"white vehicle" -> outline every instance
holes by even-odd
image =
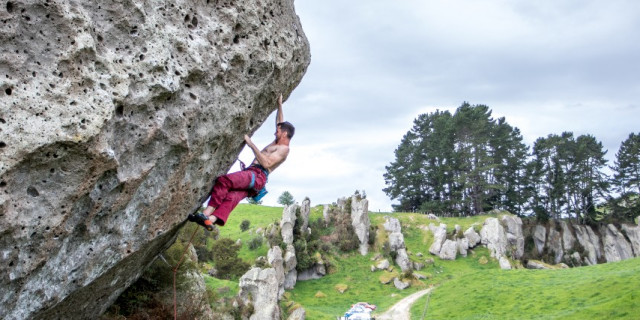
[[[358,302],[351,307],[344,315],[340,320],[375,320],[371,316],[371,312],[376,309],[376,306],[365,302]]]

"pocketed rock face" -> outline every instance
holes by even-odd
[[[204,200],[215,177],[227,171],[243,146],[243,135],[253,133],[275,108],[278,92],[287,97],[300,81],[310,61],[309,46],[291,1],[235,1],[233,5],[222,1],[43,1],[22,0],[5,2],[0,9],[0,132],[0,269],[0,319],[47,318],[97,318],[158,254],[172,243],[182,220]]]

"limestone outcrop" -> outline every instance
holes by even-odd
[[[385,222],[383,226],[388,233],[389,242],[390,250],[396,253],[395,263],[400,267],[403,272],[410,270],[412,270],[413,266],[411,260],[409,259],[404,240],[404,237],[401,231],[401,225],[398,219],[389,216],[385,216]]]
[[[503,215],[501,220],[505,227],[508,251],[510,251],[512,259],[521,259],[524,254],[524,243],[525,241],[523,233],[522,225],[522,221],[519,217],[510,215]]]
[[[602,237],[604,253],[605,258],[607,262],[611,262],[623,260],[628,259],[634,257],[633,250],[629,242],[625,238],[623,234],[612,224],[609,224],[600,228],[600,233]]]
[[[440,253],[442,246],[444,243],[446,239],[446,235],[447,233],[446,228],[446,224],[441,224],[437,227],[436,227],[432,224],[430,224],[429,228],[434,234],[434,240],[432,244],[429,249],[429,252],[434,255],[438,255]]]
[[[487,247],[491,253],[491,257],[498,259],[506,254],[507,250],[507,237],[504,228],[500,222],[497,218],[487,218],[484,223],[482,228],[480,232],[481,239],[481,243]]]
[[[309,227],[310,204],[310,199],[306,198],[302,203],[300,207],[300,216],[301,220],[300,231],[301,234],[309,233],[308,227]]]
[[[293,204],[284,207],[282,219],[280,221],[280,231],[284,242],[288,245],[293,244],[294,240],[294,231],[295,223],[297,218],[296,213],[301,207],[297,204]]]
[[[354,194],[351,199],[351,215],[352,225],[357,236],[360,242],[359,251],[361,255],[366,255],[368,252],[368,240],[369,236],[370,222],[368,214],[368,200],[365,198],[361,198]]]
[[[509,215],[503,215],[500,219],[494,218],[487,218],[484,223],[479,236],[472,227],[463,232],[464,237],[453,240],[447,239],[446,225],[435,226],[431,223],[428,229],[434,234],[434,240],[429,250],[431,254],[436,255],[443,259],[455,259],[455,250],[464,256],[467,249],[472,249],[478,244],[482,244],[488,248],[492,256],[498,260],[502,269],[512,269],[510,259],[523,260],[525,266],[532,268],[539,268],[536,262],[528,264],[528,260],[535,260],[552,265],[565,267],[596,264],[602,262],[613,262],[640,256],[640,226],[627,224],[623,224],[618,227],[612,224],[604,224],[597,228],[597,232],[589,225],[574,224],[568,221],[550,221],[547,225],[531,224],[524,226],[520,218]],[[531,246],[525,253],[525,244],[528,240]],[[460,234],[461,230],[457,225],[455,235]]]
[[[254,312],[250,317],[249,320],[271,320],[280,319],[279,294],[279,281],[276,269],[272,268],[260,269],[262,268],[252,268],[240,278],[239,284],[240,288],[239,296],[246,305],[252,304]]]
[[[291,0],[277,1],[154,1],[38,1],[16,0],[4,3],[0,12],[3,23],[0,27],[0,132],[0,265],[0,319],[96,318],[136,279],[150,262],[173,242],[183,220],[205,200],[213,179],[230,168],[243,146],[243,134],[253,134],[275,108],[277,93],[287,98],[301,80],[310,61],[309,46]]]
[[[294,246],[289,244],[287,247],[284,257],[284,270],[285,274],[284,289],[288,290],[293,289],[296,283],[297,279],[297,272],[296,268],[297,264],[297,259],[295,254],[295,250]]]

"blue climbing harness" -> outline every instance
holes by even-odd
[[[248,189],[253,189],[256,193],[257,194],[251,197],[253,201],[258,202],[269,192],[266,189],[266,184],[265,182],[265,187],[259,190],[254,189],[256,177],[256,173],[252,171],[251,172],[251,181]],[[248,168],[254,167],[259,169],[264,173],[268,180],[268,178],[269,173],[262,165],[258,164],[253,164]],[[240,161],[242,170],[246,170],[242,161]]]

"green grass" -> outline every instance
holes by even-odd
[[[500,270],[496,269],[465,274],[444,283],[433,291],[430,299],[426,319],[613,319],[637,319],[640,312],[640,257],[619,262],[569,269],[547,270]],[[420,319],[427,301],[426,296],[417,301],[412,308],[412,319]]]
[[[422,262],[428,258],[434,258],[435,264],[417,272],[429,276],[426,280],[415,282],[408,290],[398,290],[392,284],[382,285],[379,280],[384,271],[370,272],[371,259],[381,247],[379,243],[364,257],[357,253],[332,257],[328,260],[332,266],[327,276],[317,280],[298,282],[295,288],[287,293],[282,305],[284,310],[293,303],[306,308],[306,319],[333,319],[348,310],[352,303],[363,301],[378,305],[378,315],[406,296],[433,285],[434,289],[430,297],[427,319],[606,319],[610,318],[631,319],[640,314],[640,259],[571,269],[549,270],[500,270],[497,260],[490,258],[487,248],[479,247],[471,251],[466,259],[461,257],[453,261],[443,261],[429,254],[428,250],[433,240],[432,234],[424,229],[431,223],[440,224],[424,215],[409,213],[370,213],[371,222],[381,230],[386,215],[398,218],[401,222],[405,241],[411,260]],[[243,241],[243,246],[238,255],[245,261],[251,263],[260,255],[266,255],[268,249],[266,242],[257,250],[249,250],[247,244],[253,238],[257,227],[265,229],[268,225],[281,219],[283,208],[241,204],[232,213],[227,225],[220,229],[220,236]],[[465,230],[474,224],[478,224],[477,231],[487,217],[500,217],[499,213],[469,218],[442,218],[450,233],[457,223]],[[225,281],[207,277],[207,286],[214,289],[226,286],[231,289],[225,295],[237,294],[237,280]],[[412,319],[420,319],[427,299],[424,295],[411,309]],[[322,205],[311,208],[310,222],[322,217]],[[245,219],[251,222],[250,229],[254,233],[240,231],[240,223]],[[341,295],[335,288],[340,284],[348,285],[347,291]],[[321,291],[326,297],[315,297]],[[424,257],[417,257],[419,251]],[[488,260],[485,265],[480,260]]]
[[[256,258],[260,256],[266,256],[269,249],[266,239],[263,239],[263,245],[253,251],[248,248],[248,244],[250,240],[257,236],[256,231],[259,227],[265,230],[266,227],[275,222],[279,222],[282,217],[283,207],[272,207],[248,204],[239,204],[231,214],[225,226],[219,228],[220,232],[219,236],[231,239],[235,241],[240,239],[243,245],[237,255],[244,261],[252,265]],[[241,232],[240,225],[244,219],[250,221],[250,226],[247,231]]]
[[[221,296],[219,297],[225,297],[229,298],[237,295],[239,291],[239,283],[238,281],[218,279],[207,275],[204,275],[205,282],[206,286],[211,288],[215,288],[216,292]],[[218,290],[226,287],[229,291],[223,290]]]
[[[306,319],[332,319],[343,314],[353,304],[360,301],[364,301],[375,304],[380,308],[388,308],[396,301],[420,289],[414,288],[402,291],[397,290],[392,284],[382,285],[378,279],[383,271],[371,272],[368,267],[372,264],[370,259],[373,255],[362,256],[358,253],[354,253],[336,258],[332,263],[335,267],[332,273],[320,279],[298,282],[291,292],[290,299],[300,304],[306,309]],[[345,284],[349,287],[343,294],[339,293],[335,287],[339,284]],[[317,292],[323,292],[327,298],[315,298]]]

